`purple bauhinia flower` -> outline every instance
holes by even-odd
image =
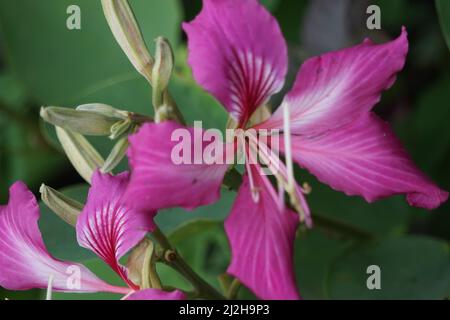
[[[225,227],[232,248],[232,262],[227,271],[238,278],[261,299],[299,299],[293,268],[293,245],[299,215],[283,204],[284,190],[289,194],[292,206],[306,223],[311,224],[303,190],[293,181],[292,159],[336,190],[363,197],[370,202],[392,195],[405,194],[410,205],[430,209],[435,208],[448,199],[448,193],[440,189],[417,169],[387,124],[370,111],[380,99],[381,93],[393,85],[397,74],[404,66],[408,48],[407,34],[405,28],[397,39],[385,44],[377,45],[368,40],[357,46],[309,59],[302,66],[292,89],[285,97],[280,107],[269,119],[251,127],[249,120],[257,109],[282,88],[288,65],[286,44],[276,20],[255,0],[204,0],[202,12],[192,22],[182,25],[188,36],[189,61],[196,81],[221,102],[240,129],[279,129],[281,133],[279,148],[257,141],[257,156],[276,162],[273,155],[280,151],[286,157],[286,164],[272,171],[278,184],[278,191],[267,177],[262,174],[258,164],[246,162],[246,173],[230,215],[226,220]],[[219,198],[221,184],[228,167],[226,164],[192,164],[176,165],[170,157],[177,144],[171,140],[172,133],[181,126],[171,121],[158,124],[146,124],[130,140],[129,156],[132,172],[127,194],[133,197],[134,207],[157,209],[178,206],[188,209],[212,203]],[[251,143],[256,137],[249,133],[244,151],[247,160],[252,160]],[[193,145],[191,150],[195,157],[198,152]],[[188,128],[193,135],[197,129]],[[231,146],[224,144],[224,150]]]
[[[157,300],[176,299],[183,299],[184,295],[181,291],[166,292],[155,289],[141,289],[128,278],[127,270],[124,266],[120,265],[118,260],[144,237],[147,231],[152,230],[154,225],[150,214],[128,209],[121,200],[128,180],[128,173],[124,173],[114,177],[96,172],[93,177],[87,203],[78,219],[76,229],[78,241],[80,245],[93,251],[117,272],[128,286],[124,287],[113,286],[101,280],[84,266],[80,264],[56,259],[47,251],[38,227],[39,209],[37,202],[34,196],[22,182],[16,182],[10,189],[10,196],[8,204],[0,207],[0,286],[10,290],[26,290],[34,288],[46,288],[50,282],[52,290],[63,292],[78,292],[82,293],[105,292],[124,294],[126,299],[153,299]]]

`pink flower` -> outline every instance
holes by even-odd
[[[310,225],[309,210],[304,197],[304,191],[293,179],[292,159],[335,189],[350,195],[360,195],[370,202],[396,194],[406,194],[408,203],[415,206],[430,209],[435,208],[448,199],[448,193],[438,188],[416,168],[386,123],[379,119],[370,109],[380,100],[381,92],[393,86],[397,73],[403,68],[408,49],[407,34],[405,28],[398,39],[378,46],[367,40],[360,45],[307,60],[300,69],[293,88],[286,96],[281,106],[268,120],[256,125],[252,129],[279,129],[282,133],[280,148],[257,141],[257,136],[248,134],[244,151],[247,160],[252,160],[252,142],[256,143],[258,156],[279,164],[279,170],[271,169],[276,178],[278,191],[257,164],[246,162],[246,173],[230,215],[224,223],[232,249],[232,262],[227,270],[263,299],[299,299],[293,269],[293,243],[299,215],[284,205],[284,190],[288,193],[292,207],[300,214],[300,219]],[[182,25],[188,36],[189,62],[198,83],[220,101],[240,128],[249,131],[249,119],[257,109],[282,88],[288,64],[286,44],[276,20],[255,0],[204,0],[203,10],[193,21]],[[171,152],[177,144],[171,140],[171,134],[181,126],[172,122],[157,124],[146,124],[130,140],[129,159],[133,169],[127,194],[134,197],[134,207],[156,209],[179,206],[189,209],[212,203],[219,198],[222,181],[228,167],[226,164],[197,164],[175,165],[171,159]],[[285,154],[286,166],[273,155],[280,151]],[[223,145],[225,156],[230,148],[237,148],[233,145]],[[195,158],[198,151],[193,144],[191,150]],[[190,128],[193,135],[196,129]]]
[[[34,196],[22,182],[16,182],[10,189],[10,198],[8,204],[0,207],[0,286],[10,290],[25,290],[35,288],[46,288],[50,281],[53,290],[64,292],[107,292],[123,294],[129,299],[179,299],[184,298],[184,294],[178,291],[166,292],[154,289],[146,289],[142,290],[127,278],[127,269],[119,264],[118,260],[144,237],[146,232],[152,229],[153,223],[151,218],[148,214],[129,209],[120,201],[128,179],[127,173],[114,177],[96,172],[93,177],[87,203],[78,219],[76,230],[79,244],[93,251],[116,271],[129,287],[119,287],[108,284],[101,280],[84,266],[75,262],[63,261],[54,258],[47,250],[38,227],[39,209],[37,202]]]

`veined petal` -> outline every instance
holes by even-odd
[[[448,193],[440,189],[419,171],[397,139],[387,123],[378,118],[375,114],[369,113],[346,126],[315,137],[292,136],[293,156],[299,165],[307,169],[322,182],[330,185],[333,189],[344,192],[348,195],[358,195],[364,197],[369,203],[381,198],[398,194],[406,194],[408,203],[413,206],[429,209],[434,209],[447,200]]]
[[[253,112],[271,96],[282,88],[287,70],[287,49],[286,44],[277,22],[266,9],[255,0],[204,0],[202,12],[191,22],[182,24],[188,38],[189,60],[196,81],[219,100],[231,114],[238,123],[243,124],[249,119]]]
[[[184,300],[186,299],[186,295],[182,292],[178,290],[172,291],[173,292],[168,292],[156,289],[147,289],[143,290],[137,291],[133,293],[126,297],[126,300]]]
[[[142,239],[146,233],[154,228],[153,217],[149,212],[132,209],[123,202],[123,195],[127,185],[129,176],[127,172],[114,176],[97,171],[93,174],[92,181],[92,185],[89,191],[87,202],[77,221],[76,229],[78,242],[81,246],[93,251],[118,273],[130,287],[136,288],[128,278],[126,268],[119,264],[119,259]]]
[[[373,44],[370,40],[366,40],[361,45],[309,59],[302,66],[298,74],[293,88],[284,99],[283,104],[287,104],[290,109],[292,133],[310,135],[324,132],[349,123],[371,110],[374,105],[379,102],[382,92],[391,87],[394,83],[398,72],[403,69],[408,49],[407,31],[404,27],[401,34],[396,40],[380,45]],[[259,125],[266,128],[283,128],[283,107],[280,107],[266,123]]]
[[[199,206],[214,203],[220,196],[220,187],[227,168],[222,155],[218,155],[218,161],[207,165],[207,158],[203,156],[203,151],[213,143],[217,143],[218,153],[225,153],[221,141],[204,142],[204,131],[199,128],[186,128],[174,122],[167,121],[159,124],[147,124],[142,127],[137,134],[130,137],[130,146],[128,154],[132,172],[126,198],[130,198],[135,207],[145,209],[159,209],[179,206],[189,210]]]
[[[244,180],[234,204],[230,215],[225,222],[225,228],[230,242],[232,254],[232,262],[227,271],[236,277],[256,294],[260,299],[298,299],[299,297],[295,282],[295,278],[293,266],[293,247],[296,229],[299,221],[298,215],[285,207],[282,212],[274,199],[277,195],[270,195],[276,191],[271,189],[261,180],[268,178],[260,176],[254,171],[253,177],[259,188],[259,200],[256,204],[252,199],[248,175],[244,175]]]
[[[56,291],[79,292],[112,292],[126,294],[130,289],[112,286],[99,279],[85,267],[77,263],[60,261],[51,256],[47,250],[38,227],[39,209],[37,202],[34,196],[22,182],[16,182],[10,189],[10,198],[8,204],[0,207],[0,286],[10,290],[25,290],[35,288],[46,288],[50,278],[52,278],[52,289]]]

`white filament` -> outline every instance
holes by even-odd
[[[52,300],[53,283],[54,277],[53,275],[50,275],[48,281],[47,289],[46,294],[46,300]]]

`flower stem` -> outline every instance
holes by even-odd
[[[175,249],[161,230],[157,226],[155,230],[152,234],[154,238],[165,251],[164,258],[164,262],[177,271],[190,282],[195,289],[195,298],[206,299],[222,300],[227,299],[215,289],[196,273],[185,261]]]
[[[231,283],[227,293],[227,298],[232,300],[236,298],[241,287],[241,283],[236,277]]]

